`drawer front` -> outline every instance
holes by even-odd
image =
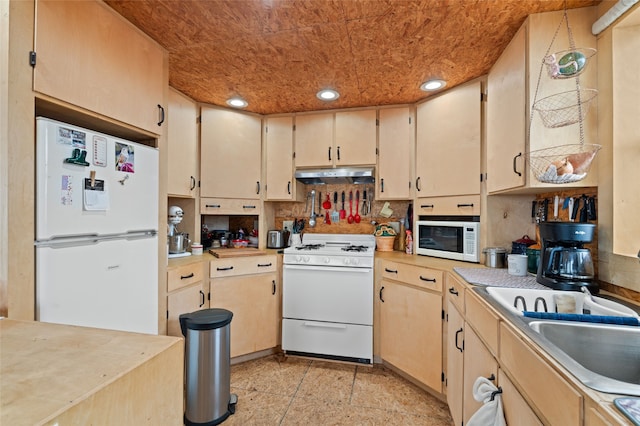
[[[167,291],[171,292],[203,280],[204,276],[204,268],[203,263],[197,262],[195,263],[181,266],[167,271]]]
[[[373,332],[371,326],[299,320],[284,318],[283,322],[282,347],[283,351],[289,351],[336,356],[349,357],[373,362]]]
[[[542,417],[543,423],[554,425],[582,425],[582,396],[523,341],[505,324],[501,322],[500,329],[500,357],[501,363],[519,385],[523,393],[535,406]]]
[[[398,281],[418,287],[440,292],[442,291],[443,281],[443,272],[438,270],[431,269],[418,266],[387,261],[383,261],[381,271],[382,277],[391,280]]]
[[[499,317],[494,314],[488,307],[481,302],[477,295],[470,291],[465,297],[465,313],[467,321],[476,331],[479,336],[486,344],[493,354],[498,354],[498,349]]]
[[[417,209],[417,215],[445,215],[468,216],[480,216],[480,195],[472,195],[469,196],[435,197],[419,198],[416,203]]]
[[[262,256],[254,256],[223,259],[215,259],[210,262],[210,278],[233,276],[273,272],[277,271],[277,257],[274,255],[266,255]]]
[[[257,215],[261,213],[261,204],[259,200],[237,199],[209,198],[201,198],[201,214],[226,214],[249,215]]]
[[[448,273],[446,277],[446,288],[445,292],[448,299],[450,301],[457,307],[460,312],[465,313],[465,287],[452,273]]]

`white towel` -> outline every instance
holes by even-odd
[[[479,402],[483,402],[483,406],[478,409],[468,421],[467,426],[506,426],[501,398],[501,391],[490,381],[483,377],[478,377],[475,382],[473,388],[473,395],[475,400]]]

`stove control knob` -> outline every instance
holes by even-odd
[[[323,260],[323,261],[325,264],[329,264],[330,263],[330,259],[329,257],[325,257]]]
[[[303,258],[301,257],[303,256],[298,255],[295,259],[297,263],[301,263]]]
[[[310,257],[308,256],[304,256],[303,260],[304,260],[305,263],[308,263],[310,261]]]
[[[345,265],[349,265],[351,262],[352,261],[348,258],[345,258],[343,262]]]
[[[359,260],[358,258],[354,258],[352,261],[353,266],[354,265],[358,265],[359,264]]]

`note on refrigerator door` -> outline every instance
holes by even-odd
[[[61,186],[60,203],[63,205],[73,205],[73,175],[61,175]]]
[[[105,188],[104,180],[101,180],[85,178],[84,181],[84,210],[99,211],[105,211],[109,209],[109,200],[108,193]]]
[[[97,166],[106,167],[107,165],[107,140],[104,136],[93,135],[93,164]]]

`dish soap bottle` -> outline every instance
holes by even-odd
[[[413,244],[412,231],[410,230],[406,230],[406,237],[405,241],[406,245],[406,254],[413,254]]]

